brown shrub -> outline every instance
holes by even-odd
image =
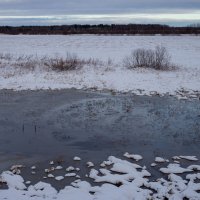
[[[137,68],[152,68],[158,70],[171,70],[175,68],[175,66],[172,62],[171,64],[171,58],[169,54],[168,53],[166,48],[162,46],[156,46],[155,50],[147,49],[138,49],[132,52],[130,56],[126,57],[123,62],[124,62],[124,66],[130,69]]]

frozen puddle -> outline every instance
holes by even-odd
[[[46,91],[23,91],[17,92],[4,90],[0,92],[0,173],[1,177],[0,190],[0,200],[26,200],[30,199],[37,200],[51,200],[56,199],[60,200],[93,199],[101,200],[152,199],[184,199],[200,199],[200,153],[199,148],[200,134],[200,102],[195,100],[188,101],[184,100],[180,101],[170,96],[158,97],[138,96],[130,94],[114,94],[72,90]]]
[[[10,171],[4,171],[0,176],[0,185],[7,185],[7,189],[0,189],[0,199],[15,200],[26,200],[30,199],[39,200],[46,199],[51,200],[55,199],[62,200],[66,199],[73,200],[77,200],[81,199],[86,200],[113,200],[131,200],[136,199],[140,200],[147,199],[169,199],[174,200],[185,199],[200,200],[200,165],[194,164],[199,159],[194,156],[175,156],[169,160],[159,157],[151,162],[156,162],[156,165],[152,165],[149,169],[141,165],[139,160],[143,158],[142,156],[135,154],[124,153],[124,159],[120,159],[114,156],[110,156],[98,166],[90,161],[85,164],[90,170],[89,174],[85,174],[85,177],[80,177],[79,173],[81,169],[70,166],[56,166],[52,160],[49,164],[51,170],[47,171],[45,168],[46,177],[41,177],[41,181],[34,185],[31,185],[31,180],[24,180],[22,176],[19,175],[25,166],[17,165],[11,167]],[[58,191],[48,183],[48,179],[52,178],[56,179],[58,183],[72,176],[77,178],[63,189]],[[150,180],[152,168],[161,172],[162,172],[161,177],[154,181]],[[189,161],[189,165],[185,166],[184,162],[185,158]],[[57,169],[60,173],[57,177],[53,175]],[[92,182],[100,183],[98,186],[92,186]],[[65,174],[61,174],[60,168],[65,169]],[[91,179],[91,183],[85,180],[87,176]],[[78,156],[73,159],[83,162]],[[37,169],[34,165],[31,170]]]

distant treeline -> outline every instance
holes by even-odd
[[[195,27],[190,26],[186,27],[173,27],[165,25],[147,24],[138,24],[118,25],[114,24],[110,25],[106,25],[101,24],[97,25],[72,25],[50,26],[23,26],[17,27],[5,26],[1,26],[0,29],[0,33],[3,34],[14,34],[12,35],[21,34],[59,34],[63,35],[74,34],[126,34],[130,35],[141,34],[147,35],[160,34],[164,35],[173,34],[200,34],[200,27]]]

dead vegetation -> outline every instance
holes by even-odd
[[[171,61],[171,57],[168,52],[166,48],[162,46],[156,46],[154,50],[150,49],[137,49],[132,52],[130,56],[126,57],[123,62],[125,67],[130,69],[139,68],[151,68],[157,70],[161,70],[166,71],[175,69],[176,67]]]
[[[29,56],[25,55],[15,56],[11,54],[5,53],[7,54],[0,53],[0,67],[11,67],[15,70],[21,73],[24,73],[36,70],[36,68],[49,71],[50,70],[61,72],[68,71],[81,70],[84,66],[95,67],[101,67],[105,71],[113,71],[116,65],[110,58],[106,61],[102,61],[98,59],[94,59],[90,58],[88,59],[84,59],[79,57],[75,54],[68,53],[64,56],[57,56],[53,57],[45,56],[41,57],[30,55]],[[123,61],[124,66],[129,69],[142,68],[151,68],[157,70],[171,70],[177,68],[172,62],[171,64],[170,56],[167,51],[165,47],[157,46],[154,50],[148,49],[138,49],[132,52],[130,56],[126,57]]]
[[[32,71],[33,71],[37,68],[48,70],[59,71],[57,72],[68,71],[79,70],[83,68],[85,66],[98,67],[102,67],[107,70],[111,70],[109,69],[114,65],[111,59],[109,59],[106,61],[102,61],[98,59],[91,58],[87,59],[84,59],[79,57],[75,54],[68,53],[64,56],[56,56],[52,57],[46,56],[41,57],[30,55],[25,55],[15,56],[11,54],[6,54],[0,53],[0,67],[12,67],[17,70]]]
[[[68,54],[64,57],[60,57],[50,58],[46,60],[44,64],[50,68],[50,69],[58,71],[66,71],[77,70],[83,67],[85,63],[85,60],[79,58],[74,54],[66,53]]]

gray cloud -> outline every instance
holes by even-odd
[[[191,23],[200,21],[200,0],[108,0],[104,1],[94,0],[0,0],[0,25],[17,25],[40,24],[56,24],[79,23],[128,23],[156,23],[181,24]],[[130,15],[138,15],[131,18]],[[141,18],[141,14],[146,15]],[[95,18],[96,14],[100,17]],[[129,15],[127,18],[123,15]],[[161,14],[161,18],[157,17]],[[87,16],[91,16],[86,18],[83,16]],[[183,19],[179,19],[181,15]],[[174,16],[174,19],[169,16]],[[162,15],[166,13],[166,16]]]

